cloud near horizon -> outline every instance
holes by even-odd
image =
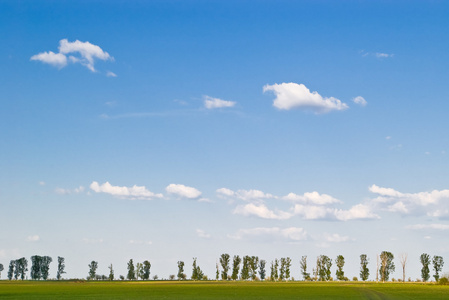
[[[69,63],[78,63],[84,66],[93,72],[97,72],[94,66],[96,59],[107,61],[112,61],[115,59],[98,46],[90,43],[89,41],[83,42],[77,40],[73,42],[69,42],[66,38],[59,41],[59,53],[55,53],[51,51],[46,52],[42,52],[31,57],[30,60],[35,61],[40,61],[51,65],[60,69],[65,67]],[[107,74],[108,77],[116,77],[114,73],[109,71]]]
[[[236,233],[232,235],[228,235],[228,238],[239,240],[248,239],[267,239],[271,241],[273,238],[276,239],[291,241],[303,241],[308,239],[308,234],[304,228],[296,227],[291,227],[282,229],[278,227],[270,227],[272,228],[264,227],[259,227],[257,228],[243,229],[239,229]]]
[[[322,114],[334,111],[342,111],[347,109],[350,107],[338,99],[333,97],[322,97],[317,91],[312,92],[303,84],[299,84],[291,82],[289,83],[285,83],[269,85],[268,84],[263,87],[263,92],[273,92],[276,97],[273,102],[273,106],[281,110],[288,110],[296,108],[308,111],[311,111],[317,114]]]
[[[183,198],[192,199],[198,199],[202,194],[202,192],[201,192],[195,188],[187,186],[180,184],[171,184],[166,187],[166,191],[170,194],[173,194]]]

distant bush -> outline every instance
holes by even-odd
[[[443,285],[447,285],[449,284],[449,280],[448,277],[441,277],[438,282],[438,284]]]
[[[175,275],[169,275],[169,280],[174,280],[175,279]]]
[[[353,279],[353,281],[358,281],[358,277],[354,276]]]

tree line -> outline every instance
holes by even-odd
[[[291,276],[292,259],[288,257],[276,259],[270,262],[269,274],[267,277],[267,262],[257,256],[243,256],[235,255],[231,258],[229,254],[225,253],[220,256],[216,266],[215,280],[258,280],[281,281],[294,280]],[[302,256],[299,262],[301,275],[305,281],[329,281],[333,280],[331,268],[334,262],[336,266],[335,279],[341,281],[349,281],[344,272],[345,258],[339,254],[334,261],[326,255],[319,255],[316,259],[311,273],[308,272],[309,266],[307,256]],[[435,255],[432,259],[429,254],[423,253],[419,258],[422,265],[421,274],[422,281],[427,282],[430,278],[430,268],[432,265],[434,278],[438,283],[444,263],[443,257]],[[376,281],[388,282],[391,272],[395,272],[394,256],[391,252],[383,251],[376,258]],[[30,279],[35,280],[48,280],[50,265],[52,261],[52,257],[35,255],[31,257]],[[150,280],[151,263],[147,260],[135,264],[131,258],[127,265],[126,280]],[[28,260],[23,257],[10,262],[7,275],[8,280],[24,280],[28,271]],[[109,276],[97,274],[98,261],[90,261],[87,280],[115,280],[113,265],[109,265]],[[368,280],[370,274],[369,259],[366,254],[361,254],[360,259],[360,271],[359,276],[362,281]],[[197,263],[197,258],[193,257],[191,280],[209,280]],[[65,272],[65,259],[58,256],[57,274],[56,279],[60,280]],[[181,260],[176,263],[178,267],[177,280],[186,280],[187,276],[184,272],[185,263]],[[400,254],[400,264],[402,268],[402,281],[405,281],[406,267],[408,258],[407,254]],[[5,266],[0,263],[0,279]],[[176,275],[170,275],[170,280],[174,280]],[[125,276],[119,275],[120,280],[125,280]],[[157,274],[152,279],[157,280]],[[352,280],[359,280],[356,276]]]

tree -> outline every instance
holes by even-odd
[[[42,257],[41,258],[41,274],[43,279],[46,280],[47,280],[49,275],[50,263],[52,262],[52,258],[48,256],[44,256]]]
[[[260,279],[263,281],[265,279],[266,273],[265,269],[266,261],[264,260],[260,260],[259,271]]]
[[[151,279],[150,278],[151,263],[147,260],[146,259],[143,263],[143,270],[142,279],[147,280]]]
[[[58,255],[58,267],[57,276],[57,280],[60,280],[62,278],[62,274],[67,273],[64,271],[65,267],[65,259],[63,257],[59,257]]]
[[[422,266],[421,273],[421,277],[424,282],[428,281],[430,277],[430,272],[429,267],[431,260],[430,262],[430,257],[428,254],[424,253],[420,255],[420,261],[423,267]]]
[[[360,278],[363,280],[361,281],[365,281],[368,279],[369,275],[369,270],[367,266],[369,261],[366,254],[362,254],[361,256],[360,254],[360,263],[361,267],[360,274]]]
[[[138,281],[139,277],[142,279],[143,279],[143,264],[141,263],[137,263],[136,266],[136,278]]]
[[[185,275],[183,272],[184,272],[184,263],[183,261],[179,261],[177,262],[178,268],[178,275],[177,273],[178,280],[180,280],[184,279]]]
[[[443,258],[440,256],[434,256],[432,262],[433,262],[433,266],[435,273],[434,277],[437,283],[439,280],[439,271],[440,273],[444,264]]]
[[[41,263],[42,257],[37,255],[35,255],[31,257],[31,264],[32,262],[30,276],[32,280],[40,280],[42,276],[41,271]]]
[[[241,279],[244,280],[248,280],[250,277],[250,262],[251,258],[247,255],[243,257],[243,260],[241,272]]]
[[[250,275],[252,280],[254,280],[256,279],[257,271],[259,260],[260,259],[256,256],[252,256],[250,260]]]
[[[202,280],[204,275],[204,274],[200,268],[197,264],[197,257],[193,258],[192,270],[192,274],[191,279],[194,280]]]
[[[3,264],[0,264],[0,279],[1,277],[1,273],[4,269],[4,268]]]
[[[301,260],[300,261],[300,265],[301,273],[303,277],[304,280],[309,280],[310,278],[310,273],[307,273],[307,256],[302,256]]]
[[[376,255],[376,282],[378,282],[379,270],[380,259],[379,255]]]
[[[218,281],[220,276],[219,267],[217,262],[216,264],[216,280]]]
[[[380,255],[380,258],[381,264],[379,272],[380,272],[381,279],[383,282],[388,281],[390,273],[393,271],[395,271],[395,267],[393,262],[394,256],[391,252],[386,251],[382,251]]]
[[[336,272],[336,278],[341,281],[345,280],[344,279],[344,273],[343,269],[345,262],[345,260],[343,256],[342,255],[338,255],[335,262],[336,262],[337,269]]]
[[[289,257],[288,256],[285,260],[285,278],[288,280],[290,277],[290,272],[291,262],[291,258]]]
[[[27,258],[23,257],[19,259],[18,258],[15,262],[15,265],[14,276],[16,280],[20,277],[21,281],[25,279],[25,274],[28,270],[27,266],[28,264]]]
[[[14,272],[15,264],[15,260],[11,260],[10,262],[8,271],[7,276],[9,280],[12,280]]]
[[[320,255],[317,260],[317,269],[316,271],[320,281],[326,281],[330,280],[331,275],[331,271],[332,261],[328,256],[324,255]]]
[[[108,279],[112,281],[114,280],[114,273],[113,266],[111,263],[109,267],[108,267],[110,271],[109,274]]]
[[[96,275],[96,271],[98,267],[98,262],[94,261],[93,261],[88,265],[89,269],[89,278],[91,279],[95,279]]]
[[[403,273],[403,277],[402,281],[405,282],[405,270],[407,262],[408,256],[408,254],[406,253],[401,253],[400,256],[400,261],[402,268]]]
[[[274,280],[277,281],[279,277],[278,273],[279,261],[278,259],[275,259],[274,266]]]
[[[228,276],[229,267],[230,259],[230,255],[228,254],[222,254],[219,260],[223,270],[221,274],[222,280],[227,280]]]
[[[231,277],[232,280],[236,280],[238,279],[238,275],[241,261],[241,259],[238,255],[234,255],[233,260],[233,269]]]
[[[136,278],[135,270],[133,262],[133,259],[130,259],[127,266],[128,271],[127,278],[129,280],[135,280]]]
[[[282,282],[285,277],[285,268],[286,263],[285,258],[281,258],[280,261],[279,278],[280,282],[281,280]]]

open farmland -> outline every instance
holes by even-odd
[[[432,284],[408,283],[369,283],[353,282],[349,283],[329,282],[285,282],[281,283],[263,282],[190,282],[168,281],[123,282],[63,281],[1,281],[0,286],[0,299],[7,299],[449,299],[449,286],[444,286]]]

